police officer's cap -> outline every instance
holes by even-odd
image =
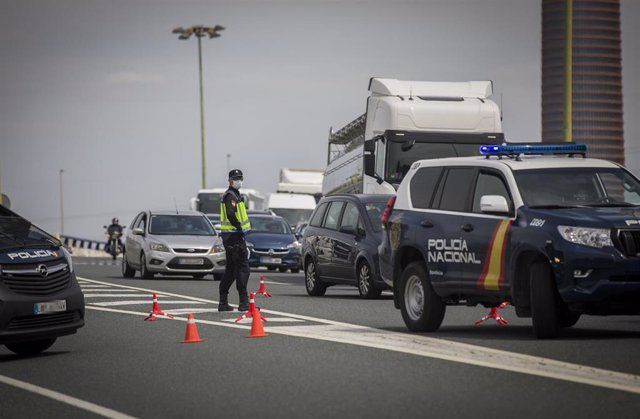
[[[229,172],[229,180],[242,180],[243,178],[243,174],[241,170],[237,169],[234,169]]]

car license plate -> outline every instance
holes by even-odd
[[[204,264],[204,260],[200,258],[183,258],[179,259],[179,264],[186,265],[202,265]]]
[[[281,264],[282,260],[281,258],[263,257],[261,259],[261,263],[270,264]]]
[[[66,311],[67,307],[66,304],[66,300],[56,300],[54,301],[38,303],[34,304],[34,314],[42,314],[49,313]]]

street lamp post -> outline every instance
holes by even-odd
[[[197,37],[198,53],[199,83],[200,103],[200,117],[201,139],[201,177],[202,189],[206,188],[206,172],[205,149],[205,135],[204,112],[203,85],[202,57],[201,46],[201,38],[207,35],[210,39],[220,37],[219,32],[225,29],[223,26],[217,25],[213,27],[208,27],[201,25],[197,25],[186,28],[179,27],[173,30],[172,33],[179,34],[178,40],[188,40],[193,35]]]
[[[60,203],[60,235],[64,235],[64,211],[63,190],[63,175],[64,171],[63,169],[59,169],[59,181]]]

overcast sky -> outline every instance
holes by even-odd
[[[65,234],[101,239],[103,226],[113,215],[127,223],[140,209],[173,207],[174,198],[183,209],[200,186],[197,49],[195,40],[179,41],[170,33],[174,27],[201,24],[227,26],[221,38],[203,41],[208,175],[209,187],[225,185],[227,152],[232,154],[232,165],[245,171],[245,185],[268,193],[275,190],[280,167],[324,168],[328,127],[337,128],[364,112],[368,80],[372,75],[411,80],[463,81],[493,79],[497,103],[502,95],[505,134],[509,139],[538,140],[540,136],[540,0],[451,0],[414,2],[212,1],[0,0],[0,159],[3,190],[11,197],[14,209],[51,232],[59,231],[58,169],[64,168]],[[625,83],[625,136],[633,153],[627,164],[638,173],[640,148],[640,91],[635,80],[640,79],[640,1],[623,1],[623,67]]]

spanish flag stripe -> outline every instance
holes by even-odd
[[[498,223],[494,231],[493,236],[488,249],[483,271],[478,281],[478,285],[487,290],[499,290],[503,267],[503,257],[506,246],[506,238],[510,225],[510,220],[504,220]]]

